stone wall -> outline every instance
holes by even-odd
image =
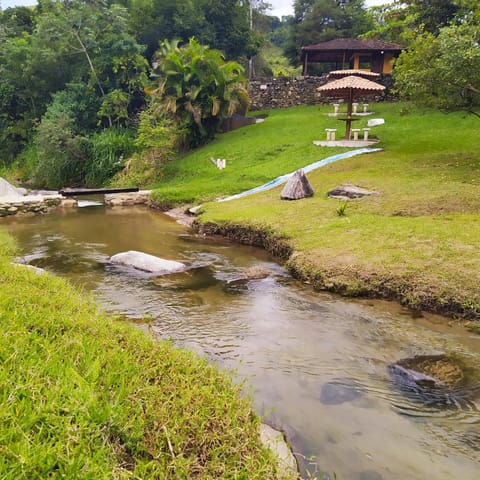
[[[320,97],[316,89],[327,82],[325,77],[273,77],[271,78],[258,78],[250,80],[250,94],[252,102],[250,110],[260,110],[291,107],[301,105],[312,105],[324,103],[324,99]]]
[[[44,197],[42,196],[18,197],[18,199],[9,199],[0,197],[0,217],[2,217],[19,214],[28,214],[26,213],[35,214],[46,213],[52,209],[61,205],[62,197],[58,195]]]
[[[255,78],[250,81],[250,94],[252,102],[250,109],[251,111],[293,107],[301,105],[316,105],[337,103],[338,99],[330,98],[322,96],[317,92],[317,88],[328,82],[326,76],[308,76],[306,77],[287,77]],[[387,100],[395,100],[395,98],[391,93],[392,82],[391,75],[383,75],[377,81],[387,87],[387,91],[385,96],[373,97],[368,97],[356,99],[359,103],[377,102]]]

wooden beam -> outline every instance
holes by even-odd
[[[84,195],[104,194],[117,193],[122,193],[139,192],[138,186],[133,188],[123,188],[101,189],[74,188],[64,188],[58,192],[63,196],[68,197]]]

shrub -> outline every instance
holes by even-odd
[[[132,153],[135,147],[134,138],[134,133],[128,130],[116,128],[109,128],[93,135],[90,140],[91,152],[91,156],[85,174],[85,184],[89,187],[98,187],[103,185],[120,170],[125,166],[126,160]]]

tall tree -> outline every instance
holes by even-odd
[[[420,33],[410,45],[408,51],[403,52],[397,61],[394,76],[397,89],[402,96],[416,103],[432,106],[448,111],[462,109],[466,110],[480,117],[480,50],[479,46],[480,38],[480,29],[477,21],[472,21],[455,25],[451,25],[441,28],[437,37],[430,32]]]
[[[256,36],[250,28],[249,14],[250,10],[249,1],[235,0],[185,0],[181,2],[174,0],[132,0],[131,13],[131,28],[140,43],[147,45],[147,56],[150,60],[158,47],[160,41],[177,39],[186,44],[190,38],[194,37],[201,43],[220,50],[230,59],[237,59],[253,55],[258,49]]]
[[[128,32],[127,15],[126,9],[115,4],[109,5],[101,0],[93,0],[86,2],[79,0],[71,0],[67,2],[56,2],[48,5],[44,4],[44,12],[38,20],[37,34],[44,44],[71,65],[75,66],[72,81],[86,81],[96,88],[103,101],[102,116],[107,119],[109,126],[120,119],[125,119],[125,111],[132,97],[140,91],[146,78],[147,65],[142,53],[143,49]]]
[[[363,0],[294,0],[294,16],[291,22],[289,40],[285,49],[285,53],[293,65],[299,65],[301,48],[307,45],[318,43],[338,38],[355,38],[371,29],[373,24],[365,9]]]
[[[437,35],[440,29],[456,19],[462,17],[468,10],[467,1],[461,0],[397,0],[391,3],[379,6],[373,7],[369,10],[371,16],[374,22],[374,27],[366,36],[369,38],[373,38],[405,44],[414,36],[414,33],[420,29],[424,32],[429,32]]]

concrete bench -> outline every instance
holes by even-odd
[[[353,139],[354,141],[358,141],[358,137],[359,135],[360,129],[351,129],[351,131],[353,134]]]
[[[336,139],[336,133],[337,129],[325,129],[326,133],[326,137],[327,141],[335,141]]]

